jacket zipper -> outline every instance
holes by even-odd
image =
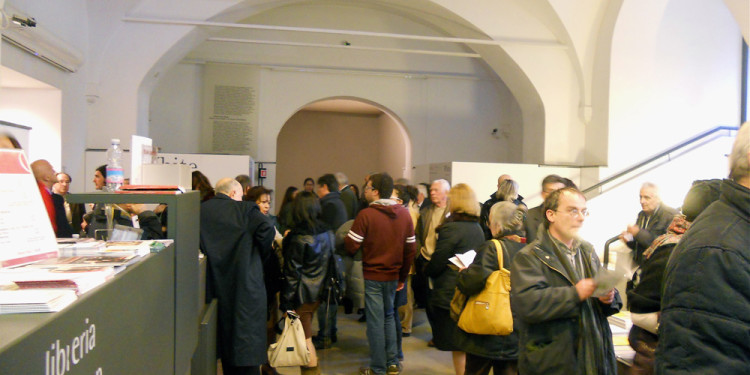
[[[553,267],[548,263],[542,259],[539,255],[535,253],[534,255],[544,264],[548,267],[562,275],[563,277],[571,283],[571,285],[575,285],[569,277],[559,270],[557,268]],[[542,250],[541,248],[535,247],[535,249]]]

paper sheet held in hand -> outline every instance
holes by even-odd
[[[449,261],[456,265],[460,269],[467,268],[473,261],[476,255],[476,250],[469,250],[462,254],[457,254],[449,259]]]

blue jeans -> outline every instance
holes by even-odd
[[[385,374],[388,365],[398,365],[396,334],[396,322],[394,316],[394,300],[398,282],[394,280],[384,282],[369,280],[365,280],[365,306],[368,342],[370,347],[370,368],[376,374]]]
[[[335,300],[331,300],[329,305],[326,307],[326,300],[323,300],[318,309],[318,324],[319,330],[318,334],[319,338],[331,338],[337,334],[337,310],[338,306]],[[328,313],[326,318],[326,309]]]

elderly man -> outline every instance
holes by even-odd
[[[496,192],[492,193],[489,199],[482,204],[480,214],[480,225],[481,225],[487,240],[492,239],[492,235],[488,227],[489,211],[494,204],[507,199],[504,195],[507,193],[507,186],[504,188],[504,182],[512,179],[511,175],[505,174],[498,177]],[[515,188],[517,196],[511,201],[517,205],[526,205],[523,202],[523,196],[517,194],[519,189]],[[515,187],[517,187],[517,183],[515,183]]]
[[[635,225],[629,225],[626,230],[620,235],[620,239],[627,244],[627,246],[633,250],[633,259],[637,265],[641,265],[643,252],[649,247],[655,238],[665,233],[677,212],[673,209],[663,204],[659,195],[658,187],[654,183],[647,182],[642,185],[640,192],[640,202],[642,209],[639,213]]]
[[[37,181],[37,184],[54,231],[57,237],[72,237],[72,229],[65,216],[64,200],[62,196],[53,193],[52,188],[57,181],[56,173],[54,169],[48,161],[42,159],[33,162],[31,165],[33,175]]]
[[[429,194],[431,204],[425,208],[421,209],[416,227],[417,249],[417,256],[414,262],[416,273],[413,279],[413,285],[414,297],[417,305],[426,307],[430,292],[427,278],[423,271],[435,250],[437,238],[436,233],[436,229],[444,220],[447,213],[448,193],[450,189],[450,185],[448,181],[443,179],[438,179],[431,184]]]
[[[573,188],[565,188],[552,192],[543,203],[545,231],[540,231],[538,240],[527,245],[514,257],[511,268],[511,299],[512,309],[519,322],[519,374],[576,374],[583,375],[616,374],[617,370],[613,344],[607,316],[618,312],[622,304],[615,288],[595,295],[597,285],[594,279],[602,268],[592,245],[578,238],[578,233],[587,215],[586,200],[581,192]]]
[[[225,374],[258,374],[261,365],[266,362],[266,304],[257,301],[267,301],[263,275],[263,262],[270,254],[275,232],[272,225],[254,202],[242,201],[243,193],[241,184],[232,178],[222,178],[216,185],[216,196],[202,203],[200,211],[200,248],[208,259],[208,281],[207,300],[217,298],[219,303],[218,314],[218,350]]]
[[[659,341],[656,352],[656,372],[662,374],[750,374],[750,147],[750,126],[746,122],[739,130],[730,157],[730,177],[721,183],[719,200],[713,203],[699,215],[673,251],[665,270],[661,303],[662,310],[659,331]]]
[[[527,243],[531,243],[537,238],[537,234],[540,229],[544,220],[543,203],[538,206],[530,209],[529,210],[524,220],[524,224]],[[542,199],[546,199],[551,192],[566,187],[566,179],[555,174],[552,174],[545,177],[542,181],[542,188],[541,195]]]
[[[81,226],[85,212],[85,207],[83,203],[69,204],[67,201],[67,196],[69,192],[70,183],[72,182],[72,178],[65,172],[56,173],[57,183],[54,184],[52,189],[53,193],[63,197],[64,201],[63,205],[65,214],[66,220],[71,226],[73,234],[80,234],[82,228]]]

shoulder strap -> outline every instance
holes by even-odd
[[[501,270],[504,269],[503,262],[503,248],[502,244],[499,240],[495,239],[491,240],[495,243],[495,245],[497,253],[499,269]]]

